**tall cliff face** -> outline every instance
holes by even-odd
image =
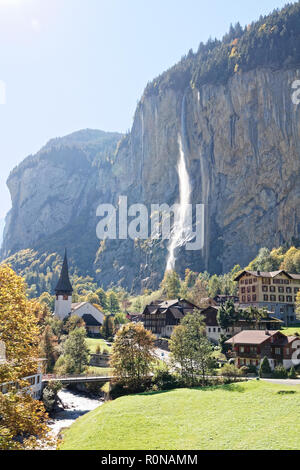
[[[262,245],[270,248],[300,241],[300,106],[292,102],[293,82],[300,79],[300,1],[259,20],[244,29],[238,24],[220,41],[210,41],[205,45],[201,44],[197,53],[191,52],[176,65],[148,85],[137,108],[131,133],[125,136],[94,131],[82,131],[62,139],[54,139],[35,156],[28,158],[11,173],[8,183],[12,198],[12,209],[7,218],[1,258],[30,247],[38,254],[61,253],[66,245],[79,274],[92,274],[105,288],[114,283],[136,291],[144,287],[156,288],[163,276],[166,267],[167,243],[154,240],[108,240],[102,243],[96,238],[97,208],[100,204],[112,203],[117,207],[120,196],[128,196],[128,204],[143,203],[149,208],[153,204],[173,204],[178,202],[179,186],[177,167],[179,156],[178,135],[184,143],[186,164],[192,187],[192,204],[205,204],[204,247],[201,251],[178,250],[176,269],[181,273],[188,267],[195,271],[209,270],[212,274],[227,271],[236,264],[247,265]]]
[[[185,138],[186,157],[193,189],[191,202],[206,204],[205,245],[201,252],[180,252],[177,267],[180,272],[187,267],[200,271],[205,269],[217,273],[229,270],[237,263],[245,265],[254,257],[261,246],[273,247],[299,239],[300,225],[299,197],[300,193],[300,107],[293,104],[291,97],[293,81],[300,78],[300,69],[294,68],[287,71],[273,71],[269,69],[258,69],[254,71],[235,75],[226,85],[206,85],[198,89],[188,86],[181,89],[166,88],[160,93],[144,97],[137,110],[132,132],[119,150],[113,172],[119,179],[119,194],[128,195],[131,202],[156,203],[175,203],[178,197],[178,178],[176,168],[179,157],[178,133]],[[139,257],[140,262],[135,267],[135,276],[150,281],[157,272],[162,276],[165,265],[166,250],[157,249]],[[101,252],[96,262],[108,278],[115,278],[115,269],[128,272],[128,266],[122,267],[118,262],[110,269],[112,259],[108,244],[107,249]],[[123,244],[126,259],[130,252],[130,247]],[[118,251],[123,246],[119,242]]]
[[[107,175],[110,175],[116,146],[122,135],[117,133],[107,133],[100,131],[84,130],[63,138],[51,140],[37,155],[28,157],[16,168],[11,173],[7,183],[11,194],[12,202],[12,208],[7,217],[2,250],[2,259],[20,250],[31,248],[36,249],[40,252],[62,252],[64,246],[69,246],[80,271],[93,273],[93,263],[98,244],[95,235],[95,215],[98,199],[110,197],[110,189],[106,184]]]
[[[30,157],[11,173],[8,183],[14,205],[8,217],[5,232],[3,250],[4,257],[21,249],[32,247],[44,252],[59,251],[67,244],[80,273],[93,273],[104,286],[118,283],[137,290],[144,286],[156,287],[162,277],[166,263],[166,244],[137,243],[133,241],[108,241],[100,246],[96,236],[96,208],[101,203],[117,203],[119,195],[127,195],[129,203],[160,204],[165,203],[172,204],[178,201],[178,185],[177,164],[179,157],[178,134],[185,138],[186,158],[192,185],[192,203],[205,203],[206,209],[204,250],[197,252],[182,251],[178,254],[177,269],[182,272],[188,266],[196,271],[207,270],[218,273],[230,270],[235,263],[246,265],[261,246],[274,247],[300,238],[300,106],[294,105],[291,98],[293,81],[300,78],[300,69],[281,70],[259,69],[254,71],[235,75],[226,85],[208,85],[193,89],[188,85],[178,89],[167,87],[159,93],[144,96],[137,109],[131,134],[122,139],[112,162],[115,148],[120,135],[111,137],[100,158],[101,145],[92,139],[84,146],[62,141],[52,141],[34,157]]]

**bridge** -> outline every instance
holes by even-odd
[[[44,387],[50,382],[59,382],[65,385],[85,383],[96,383],[103,384],[107,382],[110,382],[116,377],[112,376],[104,376],[82,375],[67,375],[61,376],[49,374],[43,376],[42,383]]]

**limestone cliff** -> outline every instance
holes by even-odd
[[[193,189],[191,202],[206,204],[205,246],[203,252],[180,252],[177,268],[182,271],[186,266],[198,271],[206,269],[218,273],[229,270],[237,263],[245,265],[254,257],[261,246],[274,247],[300,238],[300,210],[299,206],[300,186],[300,106],[295,106],[291,98],[293,81],[300,78],[300,69],[292,69],[285,71],[273,71],[269,69],[258,69],[254,71],[235,75],[226,85],[206,85],[198,89],[188,86],[182,90],[167,88],[159,95],[155,94],[143,98],[137,110],[132,131],[119,150],[113,172],[119,179],[119,194],[127,194],[132,202],[157,203],[175,203],[178,197],[178,178],[176,168],[179,156],[178,133],[186,137],[186,156]],[[161,279],[165,265],[166,252],[158,248],[139,258],[140,264],[134,265],[136,278],[147,278],[147,283],[158,272]],[[121,255],[116,258],[114,268],[111,262],[114,257],[108,248],[98,256],[97,263],[107,279],[115,277],[115,269],[128,273],[127,256],[120,263]],[[129,256],[130,248],[123,243],[124,251]],[[182,106],[184,106],[184,120],[182,123]],[[122,243],[118,243],[118,249],[122,251]]]
[[[182,273],[187,266],[196,271],[207,270],[213,274],[230,270],[235,264],[246,265],[263,245],[270,248],[300,240],[300,106],[292,102],[292,83],[300,77],[300,62],[299,31],[300,7],[298,3],[242,30],[239,26],[223,41],[201,45],[197,54],[191,53],[173,68],[148,85],[137,108],[131,132],[125,136],[94,131],[82,131],[66,138],[53,140],[35,156],[29,157],[11,173],[8,183],[12,198],[12,209],[7,218],[1,258],[25,248],[33,248],[39,252],[62,252],[66,244],[79,274],[93,274],[104,287],[117,283],[138,292],[143,286],[156,288],[163,276],[166,264],[166,243],[127,240],[99,242],[96,237],[96,207],[102,203],[118,203],[119,196],[128,196],[128,203],[160,204],[165,203],[171,205],[178,200],[178,184],[177,165],[179,157],[178,134],[184,140],[185,156],[192,186],[192,202],[206,204],[204,249],[196,252],[179,251],[176,269]]]

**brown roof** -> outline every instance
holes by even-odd
[[[300,279],[300,275],[296,274],[291,274],[284,270],[280,270],[272,272],[254,271],[245,270],[239,274],[234,280],[239,281],[241,277],[245,274],[249,274],[253,276],[258,277],[273,278],[282,273],[283,273],[288,277],[292,279]]]
[[[270,331],[254,330],[244,330],[239,333],[230,339],[226,341],[226,344],[261,344],[263,343],[271,337],[279,333],[279,331],[278,330],[274,331]]]

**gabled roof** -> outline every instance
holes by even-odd
[[[72,312],[76,311],[77,310],[88,303],[89,302],[80,302],[78,303],[72,303],[71,308],[72,308]]]
[[[278,330],[274,331],[251,330],[250,330],[244,330],[239,333],[230,339],[226,341],[226,344],[246,344],[257,345],[262,344],[269,339],[280,332]]]
[[[239,281],[241,277],[242,277],[246,274],[249,274],[255,277],[273,278],[279,275],[280,274],[285,274],[288,278],[293,279],[300,279],[300,275],[295,274],[291,274],[284,270],[281,270],[272,272],[252,271],[244,270],[233,280],[235,281]]]
[[[67,255],[67,251],[65,251],[65,253],[61,274],[59,280],[55,289],[56,294],[72,294],[73,290],[69,277],[68,266]]]

